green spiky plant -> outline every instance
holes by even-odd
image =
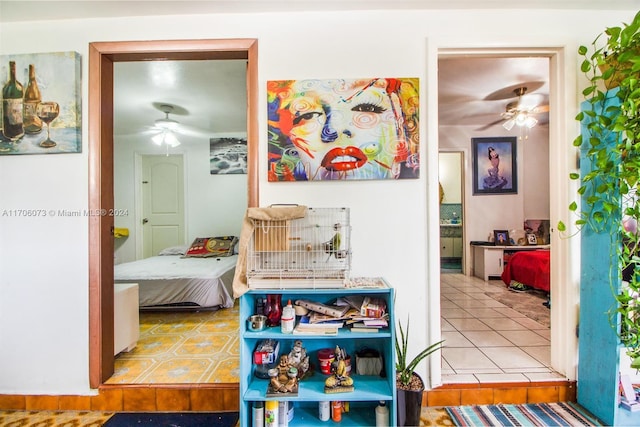
[[[610,312],[611,322],[632,361],[632,367],[640,368],[640,304],[636,301],[640,291],[640,240],[637,228],[626,227],[625,223],[640,222],[640,122],[640,11],[631,23],[607,28],[588,46],[580,46],[578,52],[582,59],[581,70],[589,82],[582,92],[586,106],[575,119],[584,124],[585,131],[573,141],[573,145],[584,152],[591,165],[590,171],[583,175],[572,173],[569,178],[581,181],[578,193],[582,198],[582,207],[575,201],[568,208],[578,216],[574,223],[579,233],[585,226],[597,233],[608,233],[611,237],[611,259],[618,259],[619,271],[613,272],[609,280],[618,305]],[[634,269],[627,287],[619,288],[619,273],[626,269]],[[558,222],[558,230],[563,232],[568,229],[563,222]]]
[[[431,345],[422,351],[408,362],[409,322],[407,318],[406,333],[399,321],[398,324],[399,333],[396,333],[395,341],[396,353],[396,370],[398,381],[398,385],[405,389],[409,389],[415,369],[419,363],[433,353],[441,348],[444,340],[438,342]]]

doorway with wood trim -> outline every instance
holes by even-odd
[[[225,40],[194,40],[126,42],[102,42],[90,44],[89,53],[89,209],[114,209],[113,186],[113,64],[117,62],[153,60],[247,59],[247,92],[248,206],[258,206],[257,149],[257,39],[229,39]],[[90,217],[89,224],[89,353],[90,387],[97,388],[113,374],[114,358],[113,291],[113,217]]]

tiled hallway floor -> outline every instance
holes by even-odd
[[[504,289],[504,283],[499,280],[484,281],[475,277],[458,274],[441,274],[441,299],[442,337],[445,341],[442,353],[442,378],[444,384],[471,383],[559,381],[567,379],[550,368],[550,328],[501,303],[487,295],[498,286]],[[538,298],[525,292],[517,295],[523,298]],[[541,310],[549,309],[541,304]]]

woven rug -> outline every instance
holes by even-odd
[[[166,427],[231,427],[236,426],[240,415],[236,412],[206,413],[191,412],[185,413],[142,413],[115,413],[104,425],[104,427],[122,427],[143,426]]]
[[[559,402],[561,403],[506,405],[493,405],[446,407],[447,412],[456,426],[540,426],[544,427],[561,426],[604,426],[596,418],[578,405],[570,402]]]
[[[499,302],[517,311],[523,315],[547,327],[550,327],[550,309],[542,304],[547,301],[547,295],[545,292],[534,290],[523,292],[515,292],[508,289],[502,284],[501,288],[496,287],[491,292],[485,292],[485,295],[489,296]]]

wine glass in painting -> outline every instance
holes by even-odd
[[[56,142],[50,139],[50,125],[53,120],[58,117],[59,113],[59,107],[58,103],[54,102],[42,102],[37,105],[36,114],[41,120],[47,124],[47,139],[41,142],[40,145],[41,147],[48,148],[56,146]]]

